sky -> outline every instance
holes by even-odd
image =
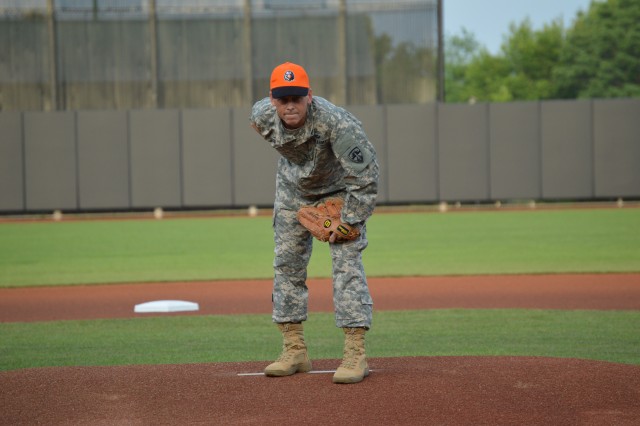
[[[579,10],[586,11],[592,0],[443,0],[443,7],[444,29],[445,36],[460,35],[463,27],[475,35],[476,40],[493,54],[499,53],[503,38],[508,34],[510,22],[520,23],[529,16],[534,29],[540,29],[546,24],[557,18],[562,18],[565,28],[571,25]]]

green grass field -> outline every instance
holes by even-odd
[[[272,324],[269,315],[236,315],[232,316],[194,316],[81,321],[62,321],[43,323],[10,323],[0,325],[0,369],[7,370],[30,367],[96,365],[161,364],[269,360],[278,357],[281,345],[281,336]],[[640,364],[640,333],[640,312],[520,310],[471,310],[448,309],[440,310],[375,312],[373,329],[367,334],[367,352],[370,357],[493,355],[570,357],[634,364]],[[312,313],[305,325],[305,336],[313,359],[341,358],[343,336],[340,330],[335,328],[332,313]]]
[[[385,214],[373,215],[368,226],[369,248],[363,253],[368,276],[410,276],[468,274],[554,273],[571,272],[627,272],[640,270],[640,209],[612,209],[608,210],[580,210],[489,212]],[[162,220],[7,223],[0,224],[0,287],[71,284],[261,278],[272,278],[273,241],[270,217],[223,217],[213,218]],[[328,277],[331,271],[327,245],[316,244],[309,271],[311,277]]]
[[[364,255],[369,276],[590,272],[640,272],[640,209],[584,210],[386,214],[374,215],[368,226],[370,245]],[[0,223],[0,287],[184,280],[270,278],[273,248],[270,218],[233,217],[166,220]],[[374,312],[374,326],[367,339],[368,356],[517,355],[585,358],[640,365],[640,311],[444,310]],[[0,324],[0,370],[47,366],[143,364],[267,360],[278,356],[281,338],[267,315],[138,318],[125,320],[69,321]],[[305,326],[312,358],[341,358],[342,337],[330,314],[313,313]],[[330,269],[327,245],[317,244],[310,268],[310,276],[328,276]]]

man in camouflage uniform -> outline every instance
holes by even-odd
[[[323,199],[336,196],[345,200],[340,221],[360,230],[360,236],[355,240],[343,242],[332,240],[329,245],[332,259],[335,317],[337,327],[343,328],[345,335],[344,357],[332,380],[336,383],[353,383],[361,381],[369,372],[364,349],[364,332],[370,328],[372,319],[372,303],[362,262],[362,251],[368,246],[365,222],[373,212],[377,195],[379,169],[374,148],[368,139],[360,123],[352,114],[322,98],[312,96],[306,71],[300,65],[285,63],[274,69],[271,76],[270,97],[259,101],[253,106],[250,121],[255,130],[280,153],[277,172],[273,222],[275,239],[273,302],[273,319],[283,334],[283,351],[279,359],[265,369],[266,376],[284,376],[311,370],[303,335],[302,322],[307,319],[308,290],[306,285],[307,269],[312,250],[312,235],[296,219],[297,210],[304,205],[321,203]]]

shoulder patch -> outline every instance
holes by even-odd
[[[367,146],[355,143],[353,143],[338,156],[344,168],[357,174],[364,170],[374,158],[374,154],[369,150]]]
[[[360,164],[364,162],[364,156],[362,152],[359,147],[355,147],[349,150],[348,156],[351,161],[355,163]]]

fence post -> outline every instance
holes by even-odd
[[[338,74],[337,79],[337,93],[336,100],[338,104],[346,105],[348,101],[347,88],[348,81],[347,72],[347,15],[346,0],[340,0],[339,5],[337,23],[337,70]]]
[[[57,64],[58,60],[57,53],[57,38],[55,8],[55,0],[47,0],[47,21],[49,60],[50,103],[45,103],[45,110],[51,110],[56,111],[59,107],[57,85]]]
[[[243,47],[244,69],[244,82],[245,86],[244,88],[245,96],[244,103],[247,105],[252,105],[253,101],[253,66],[252,43],[252,9],[251,0],[244,0],[243,11]]]
[[[150,63],[151,71],[151,91],[150,95],[151,99],[151,108],[158,108],[158,65],[157,30],[157,21],[156,0],[149,0],[149,23],[150,51],[151,59],[150,57],[151,65]]]
[[[445,83],[445,66],[444,43],[444,31],[443,27],[444,23],[443,14],[443,0],[437,0],[437,21],[438,35],[437,58],[438,56],[437,65],[437,82],[438,88],[437,97],[437,101],[442,102],[446,102]]]

